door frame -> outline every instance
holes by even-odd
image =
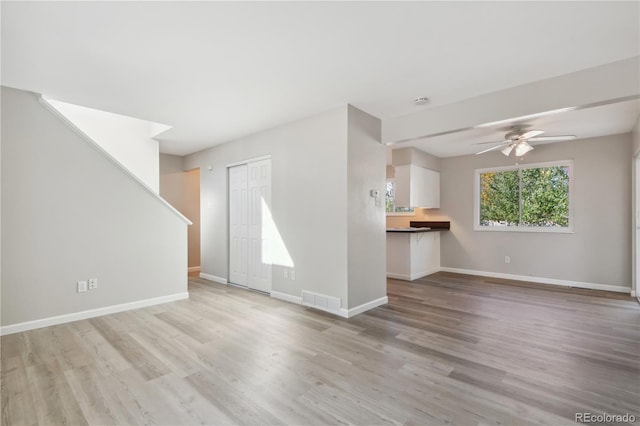
[[[636,297],[640,303],[640,292],[637,290],[640,283],[640,149],[634,153],[632,160],[632,282],[631,295]]]
[[[226,168],[228,169],[232,167],[259,161],[272,159],[272,155],[270,154],[266,154],[268,155],[259,156],[255,157],[226,164]]]

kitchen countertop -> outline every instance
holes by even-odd
[[[397,228],[387,228],[386,232],[397,233],[418,233],[427,232],[448,231],[450,228],[450,221],[411,221],[409,227]]]
[[[387,228],[385,232],[403,233],[415,233],[430,232],[441,231],[441,229],[434,229],[426,227],[408,227],[406,228]]]

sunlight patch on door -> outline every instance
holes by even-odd
[[[273,264],[291,268],[294,268],[294,263],[278,229],[274,221],[269,207],[263,198],[261,198],[262,224],[262,262],[265,264]]]

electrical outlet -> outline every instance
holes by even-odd
[[[510,260],[510,256],[505,256],[504,261],[507,264],[509,264],[511,259]]]
[[[92,290],[97,289],[98,285],[98,279],[96,278],[92,278],[88,280],[88,286],[89,290]]]
[[[284,278],[287,279],[288,277],[288,270],[286,269],[284,269]]]
[[[87,281],[78,281],[77,284],[77,291],[78,293],[83,292],[87,292]]]
[[[290,272],[290,276],[291,280],[295,280],[295,270],[291,270]]]

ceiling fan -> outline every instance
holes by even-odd
[[[521,126],[515,126],[506,134],[503,141],[497,141],[478,143],[475,145],[488,144],[498,144],[494,146],[476,153],[477,155],[496,150],[502,148],[501,151],[505,156],[509,156],[513,150],[516,156],[522,156],[534,149],[528,142],[549,141],[561,141],[575,139],[576,135],[539,136],[545,131],[537,130],[527,130]]]

